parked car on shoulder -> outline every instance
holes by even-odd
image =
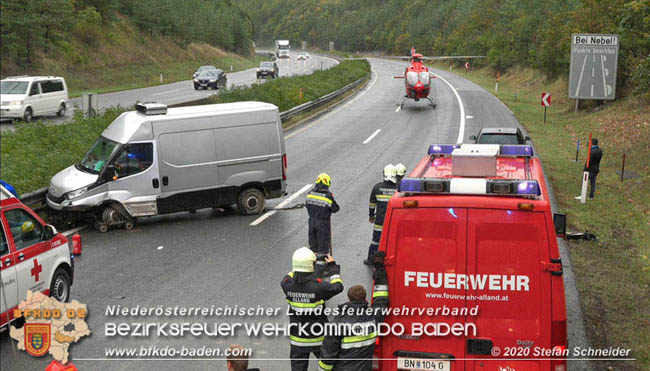
[[[528,144],[526,143],[532,139],[528,136],[525,136],[519,128],[482,128],[477,135],[473,135],[468,138],[475,141],[473,143],[480,144]]]
[[[217,69],[213,70],[206,70],[202,71],[194,78],[193,83],[195,89],[204,88],[208,89],[211,88],[216,89],[227,86],[227,79],[226,75],[223,70]]]
[[[0,120],[8,120],[21,119],[26,122],[30,122],[35,116],[44,116],[53,115],[64,116],[66,112],[68,103],[68,90],[64,78],[51,76],[15,76],[13,77],[8,77],[0,81]]]
[[[277,63],[274,61],[263,61],[257,69],[256,74],[258,79],[264,78],[268,77],[275,78],[279,76],[279,69]]]

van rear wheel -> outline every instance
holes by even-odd
[[[66,107],[65,103],[61,103],[57,112],[57,116],[62,117],[65,115],[66,111]]]
[[[237,204],[239,211],[241,215],[253,215],[261,213],[264,209],[265,203],[265,199],[263,193],[259,189],[253,188],[248,188],[241,192],[238,198]]]

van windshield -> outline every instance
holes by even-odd
[[[0,94],[25,94],[28,86],[28,82],[20,81],[0,81]]]
[[[110,140],[103,137],[100,137],[86,154],[81,162],[76,166],[79,170],[95,174],[99,174],[119,147],[119,143]]]

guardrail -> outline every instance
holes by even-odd
[[[292,108],[286,111],[280,113],[280,117],[283,122],[299,114],[319,107],[339,97],[363,83],[368,77],[364,77],[349,84],[344,87],[326,95]],[[44,187],[33,192],[23,194],[19,197],[21,201],[33,210],[38,211],[46,207],[46,201],[45,199],[48,191],[48,187]]]
[[[363,83],[368,77],[364,77],[353,82],[340,89],[330,93],[326,95],[292,108],[286,111],[280,113],[280,117],[283,122],[299,114],[321,106],[339,97],[349,91],[353,89]]]

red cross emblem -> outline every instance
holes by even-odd
[[[38,282],[39,280],[39,276],[42,271],[42,265],[38,263],[37,259],[34,259],[33,262],[34,262],[34,266],[31,270],[31,275],[35,277],[35,282]]]

